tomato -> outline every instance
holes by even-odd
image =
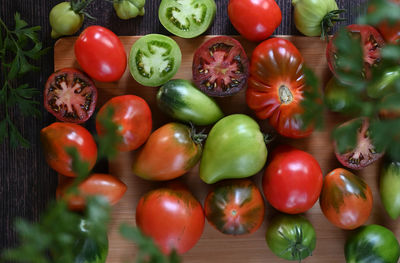
[[[76,58],[79,64],[86,73],[94,79],[103,82],[111,82],[119,80],[125,71],[127,62],[125,50],[123,45],[119,38],[114,33],[108,29],[100,26],[89,26],[81,33],[75,43],[74,48]]]
[[[62,175],[73,177],[77,175],[72,171],[72,160],[65,150],[66,147],[75,147],[82,161],[89,163],[89,169],[93,168],[97,160],[97,146],[91,134],[83,127],[72,123],[67,123],[55,122],[41,130],[40,137],[43,148],[44,148],[45,158],[50,167]]]
[[[115,10],[118,17],[125,20],[137,17],[138,15],[143,16],[145,12],[144,6],[145,4],[145,0],[117,0],[113,2],[113,6]]]
[[[174,249],[179,254],[183,254],[192,248],[199,240],[203,232],[205,220],[204,213],[201,205],[189,191],[181,187],[174,186],[171,188],[160,188],[149,192],[142,196],[136,209],[136,223],[143,233],[153,238],[155,242],[165,254],[170,254]]]
[[[58,119],[62,121],[78,123],[82,123],[89,119],[94,112],[97,100],[97,90],[92,80],[85,73],[73,68],[64,68],[53,73],[48,79],[45,85],[44,96],[44,105],[46,109]]]
[[[105,134],[104,128],[102,127],[100,122],[101,118],[105,118],[108,111],[111,108],[114,112],[112,121],[119,126],[118,131],[119,135],[122,136],[122,141],[117,147],[119,151],[128,151],[135,150],[141,146],[146,141],[150,134],[152,129],[152,116],[150,108],[144,99],[134,95],[124,95],[118,96],[112,98],[103,105],[96,116],[96,130],[100,137]]]
[[[133,162],[133,173],[144,179],[160,181],[168,180],[176,178],[186,173],[196,165],[200,158],[202,150],[201,149],[201,144],[202,136],[196,135],[188,126],[178,123],[168,123],[153,132],[146,143],[135,156]]]
[[[400,84],[400,66],[396,66],[391,68],[386,69],[380,74],[376,77],[373,78],[371,82],[368,83],[367,89],[367,93],[369,97],[374,98],[381,98],[388,94],[393,93],[396,91],[396,85]]]
[[[156,87],[164,84],[174,76],[180,67],[182,56],[181,51],[177,43],[172,38],[158,34],[149,34],[142,37],[133,44],[130,51],[129,60],[129,65],[130,73],[137,82],[145,86]]]
[[[231,22],[235,29],[245,38],[251,41],[260,41],[269,37],[281,23],[282,17],[281,10],[274,0],[230,0],[228,4],[228,15]]]
[[[216,4],[214,0],[198,0],[194,1],[188,0],[162,0],[160,4],[158,16],[161,23],[170,33],[183,38],[193,38],[200,35],[206,31],[214,20],[216,9]]]
[[[76,5],[71,5],[71,2],[61,2],[53,7],[50,12],[49,17],[49,21],[52,28],[51,35],[52,38],[57,38],[64,35],[72,35],[76,33],[81,27],[83,23],[84,19],[83,9],[76,8]]]
[[[240,114],[236,114],[225,117],[220,120],[212,127],[205,144],[200,166],[199,174],[201,179],[206,183],[211,184],[224,179],[228,179],[243,178],[251,176],[259,172],[263,167],[267,158],[267,148],[264,141],[264,137],[260,130],[259,125],[251,118],[246,115]]]
[[[329,31],[333,28],[335,22],[340,20],[339,14],[345,10],[338,10],[337,4],[335,0],[291,0],[294,7],[294,19],[296,28],[302,33],[307,36],[319,36],[323,37],[328,36]]]
[[[300,138],[308,136],[312,133],[312,127],[308,127],[304,131],[302,122],[298,115],[303,113],[303,108],[300,103],[304,100],[304,91],[306,87],[305,78],[303,71],[303,66],[304,60],[297,48],[288,40],[277,38],[273,38],[263,42],[257,46],[253,52],[250,67],[250,77],[248,83],[248,88],[246,94],[246,101],[248,106],[255,111],[257,117],[261,119],[269,119],[270,124],[283,136],[294,138]]]
[[[344,113],[349,111],[354,104],[353,103],[355,99],[346,86],[341,84],[339,80],[334,77],[332,77],[327,84],[325,90],[325,104],[331,111],[336,112],[342,112]]]
[[[396,162],[390,162],[385,165],[381,172],[380,177],[379,191],[383,206],[391,218],[395,220],[400,216],[400,163]]]
[[[157,93],[157,104],[160,109],[172,117],[178,120],[197,125],[209,125],[214,123],[223,117],[224,115],[217,103],[199,90],[189,81],[180,79],[177,79],[169,81],[160,88]]]
[[[341,168],[337,168],[326,175],[323,185],[320,197],[320,206],[325,216],[331,223],[340,228],[345,229],[354,229],[364,224],[370,216],[373,204],[373,199],[371,189],[363,180],[347,170]]]
[[[263,199],[260,192],[254,183],[248,179],[242,179],[240,180],[236,180],[224,181],[216,185],[214,189],[209,192],[205,200],[204,207],[206,217],[209,223],[222,233],[230,235],[240,235],[254,233],[261,225],[264,218],[265,207]]]
[[[72,185],[73,181],[72,179],[63,179],[65,180],[64,184],[59,182],[56,192],[57,198],[66,200],[68,204],[69,210],[75,210],[82,211],[85,207],[85,197],[93,195],[100,195],[105,197],[109,201],[110,205],[114,205],[122,198],[126,191],[127,187],[122,181],[115,177],[108,174],[92,174],[86,179],[78,185],[79,195],[76,195],[67,193],[69,187]]]
[[[308,153],[289,146],[282,145],[276,148],[273,152],[270,162],[265,171],[262,182],[264,194],[269,203],[276,209],[284,213],[293,214],[302,213],[310,209],[318,199],[321,191],[323,180],[322,171],[318,163],[313,156]]]
[[[373,224],[373,225],[364,226],[358,229],[356,233],[347,240],[345,244],[345,257],[347,263],[371,262],[378,263],[397,263],[400,255],[400,247],[395,235],[388,229],[382,226]]]
[[[363,25],[354,24],[346,26],[346,29],[355,37],[359,37],[363,48],[364,64],[363,75],[368,79],[371,75],[371,68],[375,66],[379,63],[381,57],[380,52],[385,43],[382,37],[378,31],[374,27],[367,25]],[[332,73],[336,76],[336,64],[335,57],[337,57],[336,52],[336,48],[334,45],[335,36],[329,42],[326,51],[328,65]]]
[[[316,235],[315,230],[311,223],[305,218],[298,215],[291,215],[279,214],[272,219],[268,226],[266,234],[266,240],[269,247],[273,253],[279,257],[289,260],[295,260],[301,262],[301,260],[311,255],[316,246]]]
[[[400,21],[399,21],[392,23],[389,21],[384,20],[380,22],[377,26],[377,28],[385,40],[387,42],[391,44],[400,44]],[[376,8],[372,2],[371,1],[368,7],[368,13],[374,12]],[[392,2],[394,4],[400,5],[400,0],[391,0],[388,2]]]

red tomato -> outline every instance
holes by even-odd
[[[269,203],[276,209],[282,212],[290,214],[295,214],[302,213],[310,209],[318,199],[321,191],[323,181],[323,177],[321,169],[318,163],[313,156],[305,152],[289,146],[280,146],[273,151],[270,163],[267,167],[263,179],[263,188],[264,194]]]
[[[63,180],[64,182],[59,183],[57,188],[56,193],[57,198],[62,198],[66,200],[68,204],[70,210],[82,211],[85,207],[85,196],[99,195],[103,196],[109,201],[110,205],[114,205],[122,198],[126,191],[127,187],[122,181],[115,177],[108,174],[93,174],[85,180],[79,184],[78,188],[80,192],[80,195],[67,194],[67,191],[73,182],[72,178],[64,178]]]
[[[255,111],[258,118],[263,119],[269,118],[270,124],[282,135],[287,137],[296,138],[306,137],[312,133],[313,128],[309,127],[305,130],[302,129],[303,124],[297,116],[303,112],[303,108],[300,103],[304,100],[303,94],[305,87],[305,77],[303,71],[303,58],[298,50],[290,41],[278,38],[273,38],[260,43],[253,52],[250,67],[250,77],[248,83],[248,88],[246,94],[246,101],[248,106]]]
[[[81,159],[89,164],[89,169],[92,169],[97,160],[97,146],[91,134],[83,127],[72,123],[67,123],[55,122],[41,130],[41,142],[43,146],[46,160],[50,167],[52,168],[62,175],[75,177],[76,175],[72,170],[72,160],[65,150],[65,147],[75,147],[77,150]]]
[[[99,119],[105,116],[110,108],[114,110],[112,121],[119,126],[118,132],[122,137],[122,142],[117,147],[119,151],[130,151],[138,148],[146,141],[150,134],[152,129],[152,118],[151,111],[146,101],[139,97],[134,95],[125,95],[114,97],[104,104],[99,111],[96,117],[96,130],[101,137],[105,132],[99,121]]]
[[[133,162],[133,172],[138,176],[144,179],[161,181],[173,179],[183,175],[196,165],[201,156],[201,143],[194,141],[191,129],[183,124],[177,123],[168,123],[152,133],[143,148],[136,155]]]
[[[127,59],[124,47],[121,41],[113,32],[106,28],[99,26],[89,26],[79,36],[75,43],[74,49],[76,58],[79,64],[86,73],[94,79],[103,82],[110,82],[119,80],[125,71],[127,63]]]
[[[269,37],[281,23],[282,17],[281,10],[274,0],[230,0],[228,6],[228,15],[231,22],[237,31],[245,38],[252,41],[260,41]]]
[[[337,227],[344,229],[354,229],[364,224],[368,219],[372,210],[373,200],[371,189],[363,180],[352,173],[342,168],[339,168],[332,171],[325,177],[320,198],[320,203],[321,209],[328,220]]]
[[[199,240],[203,232],[205,220],[204,214],[201,205],[193,196],[189,191],[181,187],[175,186],[171,188],[160,188],[149,192],[140,198],[136,211],[136,223],[143,233],[153,238],[155,242],[165,254],[169,254],[174,250],[180,254],[184,253],[191,249]]]
[[[232,235],[236,235],[249,234],[255,232],[262,224],[264,217],[265,208],[263,199],[260,192],[256,186],[251,180],[244,179],[242,180],[234,180],[224,181],[220,183],[212,190],[208,194],[205,201],[204,208],[207,220],[212,225],[219,231],[225,234]]]

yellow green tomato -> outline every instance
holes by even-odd
[[[116,0],[113,5],[116,12],[119,18],[125,20],[137,17],[138,15],[143,16],[145,12],[144,6],[145,4],[145,0]]]
[[[200,178],[206,183],[211,184],[224,179],[244,178],[254,175],[262,169],[267,159],[267,148],[265,144],[264,137],[258,124],[253,119],[246,115],[240,114],[234,114],[223,118],[214,125],[209,134],[205,144],[200,166]]]
[[[52,8],[50,12],[49,17],[50,24],[52,28],[51,37],[53,38],[57,38],[64,35],[72,35],[78,31],[82,25],[84,18],[84,14],[77,12],[73,10],[70,2],[61,2]]]

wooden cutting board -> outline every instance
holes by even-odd
[[[184,262],[229,262],[233,263],[254,262],[288,262],[277,257],[270,251],[265,242],[265,234],[268,222],[277,212],[267,204],[265,221],[258,231],[251,235],[236,237],[225,236],[217,231],[206,222],[204,232],[200,240],[193,249],[183,255]],[[134,152],[121,154],[114,160],[110,162],[110,173],[118,177],[127,184],[128,188],[127,192],[121,201],[113,207],[112,216],[109,232],[109,250],[108,263],[121,263],[133,258],[135,254],[135,246],[121,238],[118,233],[118,226],[123,222],[134,224],[136,206],[140,197],[149,190],[162,185],[162,183],[149,182],[136,177],[131,171],[131,162]],[[305,215],[315,227],[317,235],[317,245],[312,257],[307,258],[304,262],[335,262],[345,262],[343,249],[346,238],[352,232],[342,230],[333,226],[324,216],[321,211],[318,202]],[[338,123],[343,120],[339,115],[326,114],[326,127],[324,131],[314,132],[309,138],[296,140],[282,138],[268,147],[270,152],[277,143],[284,143],[292,145],[313,155],[321,165],[324,175],[335,168],[341,167],[334,155],[330,138],[330,130]],[[172,121],[159,110],[156,105],[156,96],[157,88],[143,87],[132,78],[127,68],[122,78],[117,83],[97,83],[99,97],[97,107],[101,107],[107,100],[115,96],[126,94],[134,94],[143,98],[149,103],[153,116],[154,130],[165,123]],[[291,36],[279,36],[293,42],[303,55],[307,66],[313,69],[323,84],[327,82],[331,75],[326,63],[325,54],[325,43],[318,38]],[[374,207],[368,223],[382,224],[395,232],[396,236],[400,238],[400,227],[397,221],[391,220],[382,207],[378,190],[378,164],[371,166],[356,174],[364,178],[373,191]],[[191,79],[192,75],[191,71],[193,54],[197,47],[212,36],[205,36],[194,39],[185,39],[174,37],[181,49],[183,57],[181,66],[175,78]],[[54,66],[56,70],[66,67],[79,67],[74,56],[73,46],[76,38],[61,38],[54,46]],[[239,113],[244,113],[254,117],[246,105],[244,91],[234,96],[226,98],[218,98],[217,102],[226,114]],[[210,187],[201,181],[198,177],[198,165],[181,178],[202,204]],[[140,36],[124,36],[120,38],[128,55],[132,45]],[[240,37],[236,37],[241,43],[250,57],[256,44],[245,40]],[[261,127],[264,132],[268,132],[271,128],[266,121],[259,121]],[[252,178],[260,187],[262,172]]]

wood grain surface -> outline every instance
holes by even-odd
[[[17,243],[17,238],[13,224],[16,218],[23,218],[33,221],[38,220],[50,201],[54,199],[57,182],[56,173],[49,168],[45,162],[39,139],[39,133],[42,128],[55,121],[54,117],[46,112],[43,107],[39,107],[42,113],[42,118],[23,117],[15,108],[10,113],[12,118],[22,133],[31,143],[30,149],[12,148],[6,139],[5,143],[0,143],[0,249],[14,247]],[[146,0],[146,16],[125,21],[118,18],[112,8],[112,4],[104,0],[94,0],[87,10],[96,20],[85,19],[83,26],[76,34],[77,36],[87,26],[96,24],[104,26],[112,30],[118,35],[142,35],[152,33],[158,33],[170,35],[162,26],[158,20],[157,13],[160,0]],[[44,47],[54,47],[55,40],[50,38],[51,30],[48,19],[48,15],[52,7],[63,0],[0,0],[0,18],[10,27],[14,25],[14,12],[19,12],[22,18],[32,26],[37,25],[41,26],[40,36]],[[31,74],[20,82],[27,83],[38,90],[42,90],[47,78],[53,71],[53,52],[50,51],[38,61],[39,71]],[[217,15],[211,27],[205,34],[233,35],[237,33],[229,21],[226,10],[227,5],[229,0],[217,0]],[[290,0],[276,0],[283,13],[283,21],[274,34],[300,35],[294,25],[291,2]],[[355,22],[358,15],[364,12],[363,4],[367,0],[337,0],[339,8],[348,10],[344,15],[347,21],[342,24],[351,24]],[[93,131],[93,122],[89,121],[86,127]],[[4,108],[0,106],[0,120],[4,115]],[[40,103],[43,99],[43,95],[41,94],[36,97]]]
[[[252,235],[240,237],[231,237],[223,235],[207,224],[202,237],[195,247],[183,256],[184,262],[286,262],[273,255],[267,247],[264,239],[266,228],[270,219],[276,212],[272,207],[268,206],[266,212],[266,218],[261,228]],[[121,153],[114,161],[110,162],[110,173],[124,181],[128,185],[128,190],[121,202],[113,208],[109,237],[110,245],[108,263],[119,263],[134,256],[135,247],[122,239],[118,232],[119,223],[126,222],[134,224],[136,206],[140,197],[149,190],[163,185],[163,183],[149,182],[136,177],[131,170],[133,156],[135,152]],[[341,230],[333,226],[323,215],[318,203],[305,214],[317,231],[317,247],[312,256],[303,262],[344,262],[343,246],[346,238],[351,232]],[[312,154],[320,164],[324,175],[335,168],[341,167],[334,155],[330,138],[330,129],[343,120],[338,115],[326,114],[327,128],[320,132],[314,132],[310,138],[294,140],[282,138],[268,147],[270,152],[276,144],[289,144]],[[172,121],[157,108],[155,99],[158,88],[143,87],[134,80],[127,69],[120,81],[113,83],[97,83],[99,97],[98,108],[114,95],[133,94],[143,97],[149,104],[153,115],[154,130],[163,124]],[[314,70],[324,84],[331,76],[325,57],[325,43],[318,38],[286,36],[280,36],[293,42],[302,54],[308,67]],[[373,165],[356,174],[364,178],[373,190],[374,202],[374,207],[368,223],[375,223],[387,226],[400,236],[400,226],[394,221],[389,219],[380,202],[377,184],[378,165]],[[212,36],[207,36],[189,40],[174,37],[182,51],[182,64],[175,78],[192,79],[191,69],[193,54],[197,47]],[[74,57],[73,48],[74,38],[64,38],[57,42],[54,50],[55,70],[69,66],[79,67]],[[230,97],[217,99],[225,114],[244,113],[255,117],[246,105],[244,91]],[[198,165],[181,178],[202,204],[211,187],[201,181],[198,176]],[[128,53],[133,43],[140,37],[129,37],[119,37]],[[257,44],[238,38],[249,55]],[[269,124],[265,121],[258,121],[263,132],[271,131]],[[262,172],[252,178],[260,187]]]

